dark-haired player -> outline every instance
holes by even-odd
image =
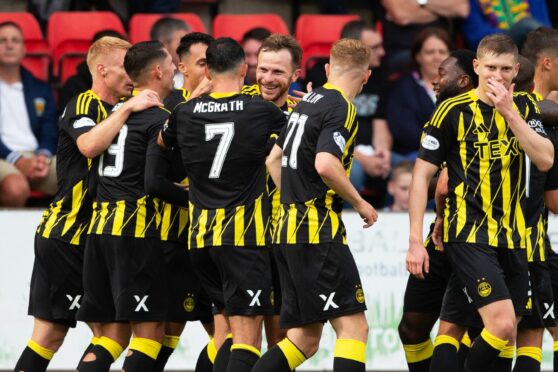
[[[164,254],[159,245],[160,204],[158,200],[147,194],[145,187],[145,168],[150,150],[157,147],[156,141],[158,132],[170,116],[167,110],[158,107],[148,109],[131,115],[110,147],[101,155],[97,169],[99,178],[94,209],[86,247],[84,269],[84,297],[78,315],[78,319],[101,322],[103,334],[122,348],[129,343],[129,335],[122,334],[121,329],[130,323],[134,336],[131,341],[123,369],[127,371],[150,370],[154,364],[160,350],[164,335],[164,323],[167,313],[167,305]],[[171,56],[159,41],[140,42],[127,51],[123,64],[136,88],[135,92],[151,88],[163,99],[170,93],[175,69]],[[105,351],[94,348],[84,358],[79,371],[107,371],[111,362]]]

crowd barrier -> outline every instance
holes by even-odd
[[[408,276],[404,263],[408,240],[408,215],[401,213],[380,213],[378,222],[371,229],[363,230],[359,216],[353,212],[345,212],[343,218],[348,231],[348,242],[359,268],[368,309],[367,314],[370,330],[367,348],[367,369],[374,371],[398,371],[406,369],[404,356],[397,332],[397,328],[402,312],[404,290]],[[12,370],[18,357],[30,336],[32,328],[32,319],[26,315],[33,258],[33,237],[42,212],[38,210],[6,210],[0,212],[0,370]],[[178,348],[169,361],[167,369],[193,370],[199,352],[209,339],[198,322],[187,325]],[[69,332],[66,341],[49,366],[53,370],[75,370],[79,358],[92,336],[86,326],[78,324],[77,328]],[[332,360],[335,337],[331,326],[326,325],[320,348],[316,355],[296,370],[331,370]],[[552,340],[545,334],[543,369],[552,369]],[[558,217],[552,216],[549,222],[549,234],[554,246],[558,248]],[[432,213],[425,216],[425,230],[433,218]],[[122,356],[112,367],[120,369],[123,361]]]

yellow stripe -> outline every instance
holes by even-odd
[[[107,337],[103,336],[102,336],[98,341],[97,345],[102,347],[110,353],[114,362],[118,358],[123,351],[123,349],[121,345],[115,341]]]
[[[175,349],[176,349],[179,343],[180,338],[179,336],[169,335],[165,335],[163,341],[162,345],[168,348]]]
[[[163,209],[163,214],[162,221],[160,229],[161,233],[161,240],[166,241],[168,240],[169,230],[171,223],[171,219],[172,205],[169,203],[165,203]]]
[[[76,102],[76,108],[75,106],[76,115],[80,115],[80,103],[82,99],[83,95],[83,93],[79,94],[77,99]]]
[[[27,346],[42,358],[50,361],[53,357],[55,353],[56,352],[47,348],[43,347],[34,341],[33,340],[29,340]]]
[[[499,353],[498,357],[501,358],[513,359],[515,352],[515,346],[513,345],[509,346],[505,346],[503,350]]]
[[[501,174],[501,185],[500,185],[502,197],[503,213],[502,220],[499,225],[501,228],[505,229],[508,247],[514,247],[513,236],[513,229],[510,225],[511,209],[512,208],[511,201],[512,198],[511,193],[510,165],[510,157],[506,156],[501,158],[502,163]],[[498,112],[496,115],[496,123],[498,131],[498,138],[505,138],[509,127],[502,116]]]
[[[214,342],[214,338],[211,338],[211,339],[207,345],[207,353],[209,360],[213,365],[217,354],[217,350]]]
[[[460,344],[458,340],[450,336],[446,335],[438,335],[435,340],[434,345],[434,347],[437,347],[443,344],[449,344],[453,346],[458,350],[459,350],[459,344]]]
[[[287,239],[285,243],[288,244],[296,244],[296,237],[297,215],[297,209],[294,203],[290,204],[288,212],[287,223]]]
[[[108,213],[108,202],[102,202],[101,204],[101,208],[99,221],[97,227],[96,234],[102,234],[103,232],[106,217]]]
[[[488,331],[485,329],[483,329],[480,335],[487,343],[495,349],[501,351],[504,349],[508,342],[508,340],[503,340],[493,335]]]
[[[184,230],[188,225],[189,220],[189,216],[188,209],[184,208],[179,208],[179,219],[178,236],[180,237],[182,234]]]
[[[48,238],[49,238],[51,232],[53,227],[55,226],[55,223],[57,219],[57,217],[60,212],[62,205],[62,203],[63,199],[60,200],[54,204],[54,206],[51,210],[50,216],[49,217],[45,225],[45,227],[43,233],[43,237]]]
[[[131,341],[129,346],[129,350],[135,350],[140,352],[148,356],[154,360],[156,360],[160,350],[162,346],[162,344],[154,340],[143,338],[134,337]]]
[[[245,206],[237,206],[234,217],[234,232],[235,246],[244,246],[244,226],[245,210]]]
[[[469,336],[468,332],[465,332],[465,333],[461,341],[461,343],[469,348],[471,347],[472,343],[472,342]]]
[[[431,119],[430,124],[435,127],[439,127],[445,117],[453,107],[457,105],[466,103],[472,100],[468,93],[465,93],[460,95],[453,98],[450,98],[442,102],[442,103],[436,110],[433,114]]]
[[[121,236],[122,232],[122,228],[124,219],[125,211],[125,201],[121,200],[123,201],[117,201],[116,204],[115,215],[114,215],[112,231],[112,235],[117,236]]]
[[[137,206],[136,220],[135,233],[135,238],[141,238],[145,237],[147,211],[146,208],[146,198],[145,196],[139,199],[138,199],[136,204]]]
[[[429,339],[419,344],[403,345],[406,359],[407,363],[417,363],[428,359],[432,357],[434,347],[431,340]]]
[[[85,108],[85,113],[88,113],[89,111],[90,105],[91,107],[91,102],[93,99],[93,97],[89,96],[86,103]]]
[[[554,352],[558,351],[558,341],[554,341],[553,344],[553,350]]]
[[[201,210],[200,215],[198,218],[198,233],[196,237],[196,243],[198,247],[198,248],[203,247],[204,247],[204,236],[206,232],[206,226],[207,222],[208,212],[207,210]]]
[[[288,362],[289,367],[291,371],[293,371],[306,360],[306,356],[287,338],[285,338],[276,345],[280,348]]]
[[[76,220],[83,198],[84,194],[83,189],[83,181],[79,181],[72,189],[72,205],[71,210],[66,219],[61,235],[64,236],[69,229],[73,226]]]
[[[366,357],[366,344],[360,341],[349,339],[337,339],[335,346],[334,353],[334,358],[342,358],[351,360],[362,363],[365,363]]]
[[[258,356],[259,357],[261,357],[261,353],[260,350],[253,346],[246,344],[233,344],[231,347],[231,351],[238,350],[244,350],[252,353]]]
[[[92,233],[94,226],[97,220],[98,214],[97,207],[97,203],[95,202],[93,202],[92,210],[93,208],[93,210],[91,219],[89,224],[89,228],[87,233],[90,234]]]
[[[535,360],[539,363],[543,362],[542,361],[542,352],[541,348],[535,347],[521,347],[517,349],[517,357],[523,356],[531,358]]]
[[[216,246],[221,246],[222,244],[222,225],[223,221],[225,218],[225,210],[222,208],[215,210],[215,224],[213,228],[213,245]]]
[[[265,230],[263,221],[262,200],[262,195],[255,200],[254,211],[255,230],[256,238],[256,245],[260,246],[261,245],[265,245],[266,241],[265,240]]]
[[[308,242],[311,244],[317,244],[320,242],[319,229],[319,218],[317,209],[315,205],[314,206],[315,199],[314,199],[306,203],[308,210]]]
[[[464,183],[460,183],[454,190],[455,196],[455,201],[459,204],[459,209],[457,215],[457,219],[456,236],[460,234],[466,223],[467,215],[467,204],[464,199],[465,199],[464,192]],[[447,220],[449,212],[443,217]]]

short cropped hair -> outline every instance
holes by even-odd
[[[343,70],[354,69],[356,68],[361,69],[368,68],[369,64],[370,48],[363,43],[362,41],[354,39],[340,39],[333,44],[330,53],[330,63],[333,69],[337,67]]]
[[[534,87],[534,83],[535,67],[531,60],[526,57],[522,55],[518,55],[518,62],[520,63],[520,67],[517,75],[512,82],[515,84],[515,91],[522,91],[531,92]]]
[[[133,82],[144,82],[144,73],[149,70],[154,62],[158,60],[162,60],[167,57],[167,52],[164,46],[160,41],[154,40],[150,41],[145,41],[134,44],[127,52],[124,61],[124,66],[127,73]]]
[[[302,50],[295,38],[290,35],[273,34],[265,39],[264,40],[259,50],[258,54],[263,51],[266,52],[270,51],[273,52],[277,52],[284,49],[288,50],[291,56],[293,66],[293,70],[300,68],[301,61],[302,57]]]
[[[268,29],[261,27],[257,27],[247,31],[243,36],[241,42],[243,44],[248,40],[252,39],[257,40],[261,42],[265,39],[271,35],[271,33]]]
[[[87,54],[86,61],[91,74],[93,75],[95,70],[97,61],[98,61],[99,57],[109,55],[116,49],[128,51],[132,46],[129,42],[120,38],[115,37],[111,36],[104,36],[99,39],[92,44],[89,49]]]
[[[473,51],[466,49],[453,50],[455,51],[450,52],[450,57],[456,58],[456,65],[462,70],[464,74],[468,75],[474,87],[478,86],[478,75],[474,72],[473,61],[475,58],[475,54]]]
[[[362,20],[354,20],[344,24],[346,25],[342,28],[340,37],[343,38],[356,39],[360,40],[362,36],[362,32],[366,30],[377,32],[376,31],[375,27],[366,22]]]
[[[227,37],[222,37],[211,42],[206,52],[207,65],[209,70],[216,73],[223,73],[232,71],[239,67],[245,61],[245,55],[243,50],[239,43],[232,39]]]
[[[550,53],[554,56],[558,55],[558,30],[556,29],[544,27],[541,27],[529,33],[523,45],[522,51],[522,55],[529,59],[534,65],[536,65],[540,56],[546,53]]]
[[[205,33],[197,32],[193,32],[186,35],[181,38],[180,43],[176,51],[177,55],[181,58],[185,55],[189,54],[191,46],[195,44],[203,44],[207,46],[215,39],[213,37]]]
[[[172,41],[172,35],[175,31],[180,30],[190,31],[190,27],[187,23],[182,20],[169,17],[163,17],[156,21],[152,27],[150,31],[150,36],[151,40],[158,40],[163,42],[168,43]]]
[[[517,46],[511,37],[505,34],[501,33],[497,33],[486,36],[481,40],[477,48],[476,54],[478,59],[482,58],[485,54],[494,54],[498,56],[504,54],[512,54],[517,62],[518,56],[518,50]]]

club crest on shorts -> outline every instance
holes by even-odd
[[[482,280],[478,280],[479,284],[478,283],[477,290],[479,295],[484,298],[488,297],[491,293],[492,292],[492,288],[491,286],[485,278],[480,279]]]
[[[357,302],[361,303],[361,304],[365,302],[365,298],[364,294],[363,289],[358,286],[357,287],[355,295]]]
[[[195,307],[195,302],[194,295],[188,293],[183,303],[184,310],[187,312],[191,312],[194,311]]]

